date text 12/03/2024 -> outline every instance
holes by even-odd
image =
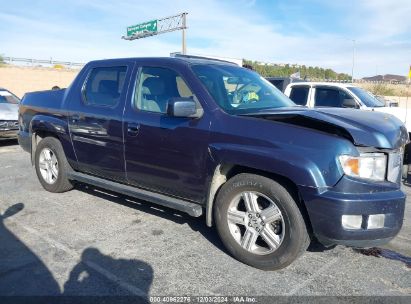
[[[231,297],[223,296],[183,296],[153,296],[149,298],[151,303],[256,303],[257,301],[256,297],[242,296],[229,296]]]

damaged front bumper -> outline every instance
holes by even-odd
[[[327,246],[338,244],[355,247],[368,247],[380,245],[386,243],[396,236],[401,229],[403,221],[406,196],[400,189],[398,184],[389,182],[373,183],[369,183],[357,180],[344,176],[338,184],[333,188],[322,191],[316,188],[300,187],[300,191],[304,200],[310,220],[314,235],[321,243]]]

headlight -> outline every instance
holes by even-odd
[[[373,180],[378,181],[385,181],[387,162],[387,158],[385,154],[381,153],[364,153],[357,157],[348,155],[343,155],[339,156],[339,160],[345,174],[354,177]]]

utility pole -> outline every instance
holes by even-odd
[[[355,57],[355,48],[356,44],[355,46],[356,40],[354,39],[351,41],[353,42],[352,57],[352,69],[351,78],[353,84],[354,82],[354,73]]]
[[[409,68],[409,69],[407,85],[406,96],[406,110],[405,123],[407,122],[408,114],[408,103],[410,87],[411,79],[411,64]]]
[[[185,55],[186,55],[186,33],[185,31],[187,27],[186,26],[186,17],[187,13],[182,13],[182,54]]]

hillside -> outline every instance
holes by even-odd
[[[405,82],[407,79],[407,77],[400,75],[387,74],[383,75],[377,75],[369,77],[364,77],[361,79],[368,81],[377,81],[396,82]]]
[[[268,77],[286,77],[298,72],[300,72],[300,78],[306,78],[312,80],[317,79],[321,80],[325,79],[336,80],[351,80],[351,76],[347,74],[343,73],[338,73],[330,69],[326,69],[318,67],[314,67],[302,65],[300,66],[296,65],[284,64],[263,64],[256,61],[244,60],[244,64],[247,64],[252,66],[254,70],[255,70],[263,76]]]

